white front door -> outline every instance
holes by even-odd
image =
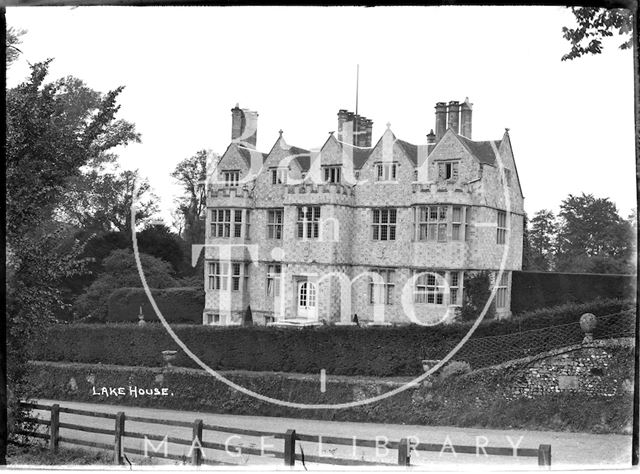
[[[298,289],[297,293],[298,297],[298,318],[316,319],[317,312],[316,311],[317,304],[316,291],[316,286],[314,283],[307,281],[302,281],[298,283]]]

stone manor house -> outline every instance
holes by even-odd
[[[389,124],[377,143],[372,142],[372,120],[343,109],[338,112],[337,132],[331,132],[320,149],[308,150],[287,144],[282,130],[268,153],[257,151],[257,112],[233,107],[231,142],[207,180],[207,205],[204,279],[206,295],[203,324],[239,325],[249,305],[254,324],[298,324],[319,322],[350,324],[355,313],[360,324],[420,323],[434,324],[451,319],[464,300],[465,281],[477,271],[490,270],[497,318],[510,316],[511,271],[522,269],[523,197],[507,128],[501,139],[490,141],[472,141],[472,104],[467,101],[438,102],[435,107],[435,128],[426,137],[426,143],[418,145],[396,138]]]

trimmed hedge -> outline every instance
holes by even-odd
[[[560,430],[623,433],[630,433],[633,416],[633,394],[621,393],[611,397],[578,393],[561,393],[529,399],[524,398],[508,399],[504,397],[504,387],[510,383],[508,374],[501,370],[485,370],[412,388],[376,403],[336,410],[303,410],[271,404],[236,391],[203,371],[176,369],[164,372],[160,369],[79,364],[39,363],[31,363],[30,380],[37,396],[55,399],[134,406],[248,415],[385,423],[540,430]],[[251,391],[277,399],[309,404],[335,404],[373,397],[397,387],[400,383],[352,378],[327,378],[327,391],[320,392],[317,376],[286,376],[270,373],[226,373],[227,378]],[[633,349],[613,349],[619,362],[616,366],[621,380],[633,377]],[[141,388],[168,388],[169,396],[129,396],[129,386]],[[122,397],[92,395],[92,387],[125,387],[126,396]]]
[[[179,288],[151,289],[152,295],[162,314],[170,323],[202,323],[202,314],[204,306],[204,289],[195,287],[177,287]],[[158,319],[143,288],[121,288],[116,290],[109,296],[107,321],[118,322],[137,322],[140,308],[141,306],[146,320],[156,322]]]
[[[456,343],[466,335],[472,323],[463,323],[428,327],[413,325],[390,327],[319,326],[299,329],[267,327],[224,327],[177,325],[173,327],[180,339],[202,360],[215,370],[279,371],[317,374],[324,368],[328,374],[389,376],[414,375],[422,372],[421,362],[425,348]],[[95,363],[157,367],[162,365],[161,350],[180,350],[174,365],[196,368],[195,363],[183,353],[160,324],[148,324],[142,327],[131,324],[110,324],[97,326],[92,324],[72,324],[51,326],[44,342],[32,347],[32,359],[39,360]],[[473,337],[492,336],[556,325],[577,322],[584,312],[592,312],[598,315],[616,313],[629,307],[631,303],[620,300],[608,300],[535,312],[529,315],[500,321],[488,321],[477,328]],[[627,316],[630,326],[635,318]],[[607,327],[599,327],[594,335],[597,339],[598,331]]]
[[[581,274],[565,273],[539,272],[530,272],[514,271],[512,279],[511,306],[512,313],[516,314],[531,310],[553,306],[566,303],[587,302],[600,298],[631,298],[635,296],[637,279],[634,275]]]

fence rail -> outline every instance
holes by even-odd
[[[61,407],[57,404],[50,405],[22,402],[24,408],[47,411],[51,414],[49,420],[29,416],[23,421],[48,427],[48,433],[41,433],[36,431],[18,430],[17,434],[47,440],[51,452],[57,452],[60,442],[112,451],[114,455],[114,464],[124,464],[124,453],[133,454],[148,457],[159,457],[186,462],[187,456],[138,449],[124,446],[124,438],[141,439],[159,441],[192,447],[190,461],[191,465],[238,465],[230,462],[207,459],[203,457],[203,449],[219,450],[227,452],[232,449],[247,455],[263,456],[267,455],[284,460],[285,466],[294,466],[297,461],[338,465],[392,465],[388,463],[314,455],[305,455],[302,449],[296,450],[296,442],[315,442],[324,445],[342,445],[377,449],[380,445],[378,440],[350,438],[305,434],[299,434],[292,430],[288,430],[284,433],[253,430],[205,424],[199,419],[189,422],[133,416],[126,416],[124,412],[113,414]],[[270,437],[284,440],[284,447],[282,451],[233,445],[202,440],[204,431],[240,434],[252,437]],[[480,448],[488,455],[504,456],[537,457],[539,466],[551,467],[551,445],[540,445],[537,449],[527,448],[487,447]],[[127,430],[125,426],[125,421],[134,422],[159,424],[176,427],[192,428],[192,439],[164,436]],[[428,443],[410,444],[408,437],[397,441],[388,441],[384,443],[385,448],[398,451],[398,465],[406,466],[410,465],[412,451],[431,451],[442,452],[442,445]],[[74,423],[60,422],[60,413],[74,414],[88,417],[112,419],[114,423],[114,429],[97,428]],[[85,440],[66,436],[60,436],[60,429],[63,429],[114,436],[114,443],[108,443]],[[475,446],[454,445],[450,447],[457,453],[477,454],[479,448]]]

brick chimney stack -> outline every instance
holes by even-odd
[[[340,109],[338,113],[338,134],[337,139],[342,142],[349,143],[361,147],[370,147],[372,139],[372,127],[373,121],[363,116],[357,115],[345,109]]]
[[[429,134],[427,134],[427,153],[429,156],[435,147],[436,143],[436,136],[432,128]]]
[[[472,139],[472,106],[474,105],[469,102],[468,96],[461,105],[461,135],[469,139]]]
[[[239,104],[235,104],[237,105],[231,110],[232,114],[232,129],[231,140],[239,143],[244,146],[255,149],[257,141],[257,127],[258,113],[254,111],[239,108]]]
[[[435,107],[436,111],[435,113],[436,117],[436,131],[435,135],[436,143],[440,141],[446,131],[446,103],[442,102],[438,102]]]
[[[451,128],[456,134],[459,133],[459,116],[460,106],[458,101],[450,101],[447,108],[448,118],[447,124],[447,128]]]

